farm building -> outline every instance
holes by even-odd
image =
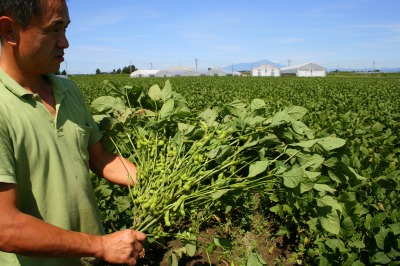
[[[164,69],[159,71],[154,75],[157,77],[172,77],[181,76],[182,70],[170,69]]]
[[[205,76],[207,71],[205,70],[189,69],[191,70],[186,70],[181,73],[182,76]]]
[[[254,76],[280,76],[280,70],[278,67],[268,64],[265,64],[261,65],[252,69],[251,71],[251,75]]]
[[[327,72],[326,70],[327,69],[313,63],[305,63],[305,64],[289,66],[280,69],[281,73],[281,75],[294,75],[300,77],[325,77]]]
[[[215,69],[210,69],[206,72],[206,76],[239,76],[242,74],[239,72],[234,72],[219,68]]]
[[[131,78],[144,77],[155,77],[155,74],[160,70],[137,70],[133,72],[130,75]]]

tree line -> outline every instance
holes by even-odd
[[[112,69],[114,70],[110,72],[104,72],[97,68],[95,72],[97,74],[129,74],[138,69],[133,65],[129,65],[131,66],[126,66],[121,69],[121,68],[116,69]]]

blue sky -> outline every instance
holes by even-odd
[[[202,70],[211,67],[225,67],[233,64],[253,62],[265,59],[285,65],[292,65],[310,62],[314,62],[328,68],[344,67],[359,68],[385,67],[400,68],[400,1],[396,0],[319,0],[302,0],[270,1],[262,0],[242,1],[224,0],[178,1],[172,0],[168,1],[154,0],[142,1],[122,0],[116,1],[68,0],[71,23],[67,31],[70,46],[66,51],[65,61],[61,66],[61,70],[65,69],[72,74],[94,73],[97,68],[103,71],[111,71],[131,64],[140,69],[160,69],[179,66],[197,67]]]

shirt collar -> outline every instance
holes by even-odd
[[[33,93],[27,91],[26,89],[21,86],[12,78],[5,72],[1,69],[0,70],[0,80],[7,89],[18,97],[22,97],[26,95],[32,94]],[[68,91],[68,89],[61,80],[61,78],[57,78],[55,75],[51,74],[47,75],[46,75],[51,84],[52,89],[54,94],[64,94],[67,89]]]

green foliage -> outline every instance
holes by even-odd
[[[163,225],[166,209],[159,209],[164,215],[159,230],[174,235],[186,235],[187,240],[198,233],[186,227],[191,213],[198,213],[192,221],[199,222],[197,229],[214,216],[235,219],[236,209],[242,205],[245,212],[251,209],[246,207],[247,194],[252,188],[261,193],[266,215],[273,218],[280,234],[296,244],[296,256],[298,263],[309,263],[325,265],[371,265],[396,264],[400,259],[400,209],[399,132],[400,118],[400,81],[395,77],[302,79],[298,78],[270,79],[266,78],[224,77],[172,78],[169,86],[164,79],[116,79],[105,88],[100,80],[89,80],[86,76],[76,82],[83,89],[88,100],[99,113],[100,125],[110,133],[123,155],[136,156],[133,151],[150,152],[153,146],[167,154],[169,147],[173,153],[174,143],[185,143],[185,150],[174,159],[184,161],[193,159],[189,165],[194,165],[194,157],[185,156],[194,143],[199,143],[208,133],[212,136],[199,147],[204,161],[198,165],[204,173],[200,175],[196,167],[186,169],[197,174],[197,178],[209,172],[199,183],[199,187],[217,183],[219,174],[223,172],[224,182],[228,179],[227,187],[220,187],[206,197],[212,205],[191,204],[189,198],[184,201],[185,215],[173,220],[169,228]],[[141,208],[130,196],[132,192],[103,183],[95,183],[103,218],[109,231],[132,226],[135,209]],[[177,197],[167,204],[171,216]],[[231,169],[222,165],[225,161],[238,163]],[[257,260],[258,253],[252,253],[251,260]],[[198,195],[191,185],[190,193]],[[154,178],[159,177],[159,173],[153,173]],[[162,140],[164,145],[155,145]],[[97,98],[103,94],[107,98]],[[139,193],[144,196],[145,189]],[[206,127],[199,122],[206,122]]]

